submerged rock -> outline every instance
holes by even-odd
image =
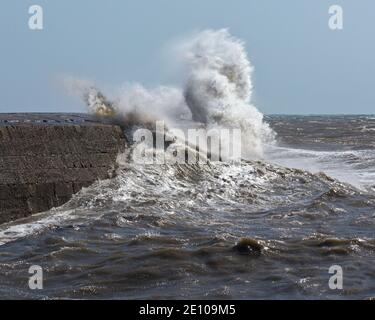
[[[259,256],[261,255],[263,247],[256,239],[248,238],[242,238],[233,248],[234,251],[242,255]]]

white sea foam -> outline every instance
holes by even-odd
[[[374,187],[374,182],[375,172],[373,166],[375,154],[374,150],[350,150],[328,151],[321,151],[295,148],[291,148],[276,146],[268,146],[265,152],[265,159],[270,162],[276,164],[291,168],[306,170],[313,173],[323,172],[330,176],[343,182],[348,183],[362,190],[367,190]]]
[[[9,242],[35,234],[41,232],[49,227],[55,226],[60,224],[64,221],[68,219],[72,219],[74,215],[72,217],[73,210],[57,210],[53,209],[47,213],[42,213],[29,218],[24,221],[20,220],[1,226],[0,231],[0,245],[3,245]]]

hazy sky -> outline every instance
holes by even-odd
[[[125,82],[137,81],[149,86],[176,84],[179,77],[171,72],[164,54],[166,45],[195,30],[228,28],[233,35],[245,41],[249,57],[255,68],[254,77],[254,97],[256,105],[263,113],[375,113],[375,0],[245,0],[241,1],[199,0],[180,1],[164,0],[77,0],[54,1],[50,0],[1,0],[0,12],[0,112],[38,111],[81,112],[86,110],[79,100],[66,96],[56,80],[63,73],[91,79],[107,87],[118,86]],[[34,4],[42,5],[44,12],[44,30],[32,31],[28,28],[29,6]],[[328,27],[328,7],[334,4],[342,5],[344,12],[344,29],[333,31]]]

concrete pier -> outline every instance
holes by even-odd
[[[127,144],[126,139],[120,127],[90,116],[82,114],[0,114],[0,223],[8,222],[61,205],[66,202],[83,187],[88,186],[98,179],[107,179],[114,175],[116,167],[116,158],[119,152],[124,151]]]

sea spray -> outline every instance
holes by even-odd
[[[231,36],[225,28],[220,30],[207,30],[196,34],[180,44],[179,50],[186,65],[186,84],[184,92],[186,102],[192,114],[193,119],[204,123],[208,126],[231,128],[239,128],[242,132],[242,157],[248,159],[261,157],[263,153],[263,143],[273,142],[274,133],[263,120],[263,116],[250,102],[252,90],[251,74],[253,70],[246,53],[243,42]]]
[[[241,147],[243,159],[255,159],[263,157],[263,144],[274,142],[274,132],[263,120],[263,115],[251,103],[252,86],[251,75],[253,68],[248,59],[243,42],[230,35],[226,29],[220,30],[206,30],[195,34],[174,45],[173,53],[177,55],[177,60],[183,68],[184,88],[180,89],[175,87],[161,86],[149,90],[140,84],[126,84],[120,88],[114,98],[110,100],[92,83],[73,79],[68,81],[69,85],[74,88],[74,92],[78,92],[88,108],[89,112],[118,119],[135,128],[143,127],[152,128],[152,122],[159,120],[164,120],[168,127],[179,125],[181,119],[190,119],[190,127],[203,126],[208,130],[213,129],[241,129]],[[222,145],[229,145],[226,140]]]

